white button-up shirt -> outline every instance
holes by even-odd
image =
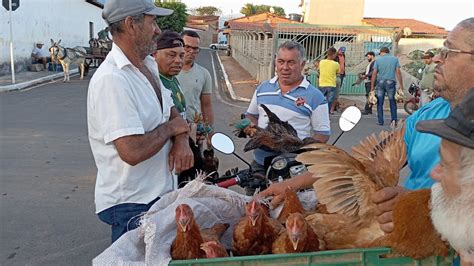
[[[147,204],[157,197],[162,195],[176,188],[177,180],[168,167],[168,156],[171,146],[171,141],[167,141],[160,151],[150,158],[134,166],[129,165],[120,158],[113,141],[124,136],[137,135],[152,131],[159,125],[168,121],[170,116],[170,109],[173,105],[170,91],[165,89],[159,78],[158,68],[154,59],[149,55],[144,61],[145,65],[152,73],[156,81],[160,83],[162,95],[163,109],[151,84],[147,79],[128,59],[119,47],[114,44],[112,49],[104,61],[97,70],[91,80],[89,85],[87,101],[87,114],[89,139],[92,151],[98,170],[95,191],[95,201],[97,213],[119,204],[126,203],[132,203]]]

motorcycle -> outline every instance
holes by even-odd
[[[419,109],[420,105],[421,89],[419,85],[415,82],[412,82],[408,89],[408,92],[414,96],[404,102],[404,109],[408,114],[412,114],[414,112]]]
[[[245,163],[249,168],[241,171],[237,169],[232,169],[223,176],[211,181],[218,186],[226,188],[234,185],[238,185],[244,188],[250,188],[250,190],[260,189],[260,191],[264,190],[271,184],[285,180],[301,174],[307,171],[306,166],[295,160],[298,153],[306,151],[304,149],[291,153],[283,153],[271,159],[269,165],[264,167],[267,170],[265,175],[254,173],[250,164],[237,154],[235,152],[235,147],[234,143],[230,137],[222,133],[215,133],[211,139],[211,145],[217,150],[225,154],[232,154]],[[344,110],[339,120],[339,125],[341,132],[332,144],[335,145],[342,135],[346,132],[352,130],[361,118],[361,112],[356,106],[350,106]]]

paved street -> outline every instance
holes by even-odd
[[[94,212],[93,196],[96,170],[87,137],[86,114],[86,96],[89,77],[81,82],[76,75],[70,83],[55,82],[41,85],[31,89],[0,94],[1,117],[0,126],[0,141],[1,145],[0,162],[1,183],[0,188],[1,228],[0,265],[89,265],[92,259],[109,246],[110,236],[109,227],[99,221]],[[225,83],[221,78],[222,74],[215,54],[209,50],[202,50],[198,61],[210,70],[215,85],[213,99],[217,130],[231,135],[232,128],[228,125],[245,111],[247,104],[230,100],[224,89]],[[376,116],[365,117],[356,128],[341,138],[338,145],[347,149],[365,136],[383,128],[376,126]],[[220,154],[221,164],[220,171],[236,166],[237,159],[231,156]],[[250,160],[251,153],[243,154],[241,150],[246,140],[234,138],[237,144],[236,152]],[[334,138],[337,134],[337,116],[332,116]]]

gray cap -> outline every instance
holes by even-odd
[[[108,25],[120,21],[124,19],[128,16],[134,16],[142,14],[157,16],[167,16],[172,14],[173,10],[162,8],[156,6],[149,0],[109,0],[105,3],[102,15],[103,19],[106,21]]]

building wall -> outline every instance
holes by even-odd
[[[328,25],[362,25],[362,21],[364,13],[364,0],[305,0],[302,7],[304,14],[303,22],[311,24]]]
[[[425,51],[432,48],[437,48],[442,47],[445,40],[446,39],[440,38],[435,39],[419,38],[401,38],[398,44],[398,54],[407,54],[414,50],[421,50]]]
[[[12,20],[14,51],[15,69],[17,72],[26,70],[26,66],[31,62],[30,56],[35,42],[40,41],[44,43],[43,49],[47,50],[50,46],[50,39],[57,41],[61,38],[61,44],[66,47],[83,46],[89,46],[88,42],[90,38],[89,33],[89,22],[93,22],[93,32],[96,37],[98,32],[107,26],[101,17],[102,9],[98,7],[88,3],[83,0],[20,0],[20,6],[17,10],[12,12]],[[9,12],[1,6],[0,11],[0,27],[1,31],[0,40],[0,75],[10,73],[10,35]]]

